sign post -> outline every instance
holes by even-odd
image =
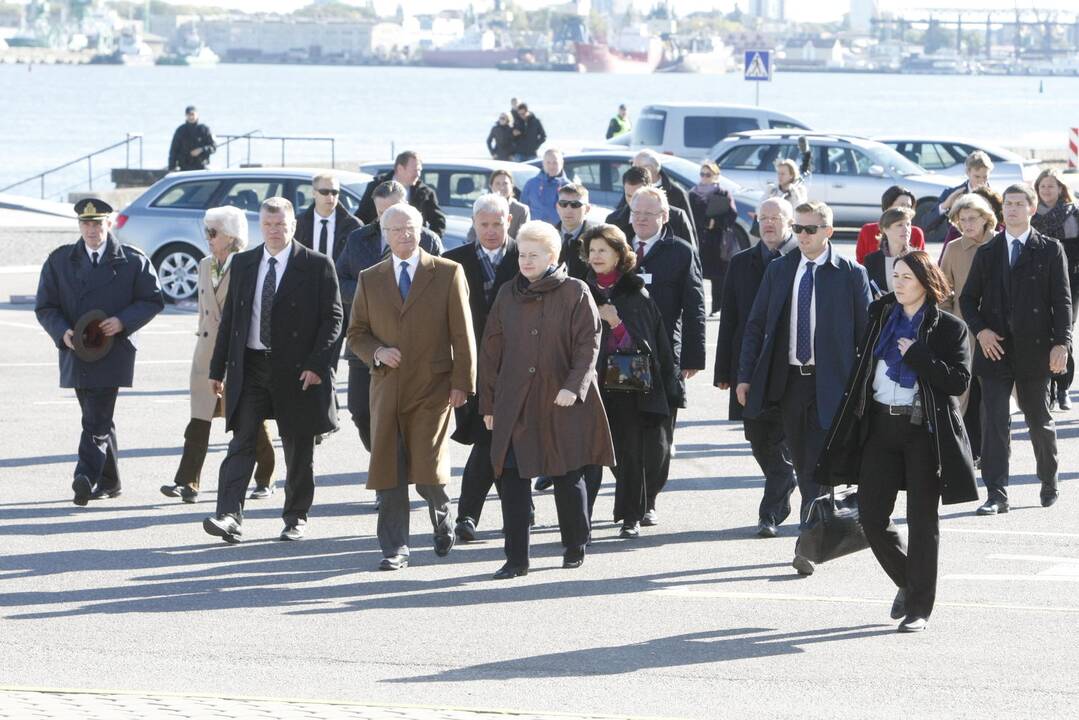
[[[756,83],[755,90],[755,104],[759,107],[760,83],[772,81],[774,69],[772,50],[746,50],[744,54],[744,80]]]

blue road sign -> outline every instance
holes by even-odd
[[[770,50],[746,50],[744,56],[744,79],[748,81],[771,81],[773,73],[772,55]]]

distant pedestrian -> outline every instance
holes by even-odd
[[[769,197],[781,197],[789,202],[796,208],[806,202],[808,196],[806,186],[797,163],[791,159],[786,159],[776,163],[776,183],[772,185],[768,194]]]
[[[498,160],[507,161],[511,160],[514,152],[514,144],[513,127],[509,113],[502,113],[496,124],[492,126],[486,141],[487,148],[492,158]]]
[[[538,149],[547,141],[547,136],[541,121],[535,115],[531,113],[526,103],[522,102],[515,107],[516,116],[513,131],[514,141],[514,159],[518,161],[527,161],[537,157]]]
[[[210,129],[205,124],[199,123],[199,115],[196,106],[188,106],[185,111],[186,118],[184,123],[176,129],[171,143],[167,170],[171,171],[204,170],[210,162],[210,156],[217,150],[217,144]]]
[[[629,119],[626,104],[620,104],[616,115],[610,121],[606,133],[606,139],[610,140],[616,137],[626,134],[632,130],[632,124]]]
[[[439,204],[437,192],[421,180],[423,165],[420,157],[415,151],[403,151],[395,158],[393,170],[377,176],[368,184],[356,214],[363,223],[369,224],[375,221],[378,216],[373,198],[374,189],[388,180],[395,180],[405,188],[407,203],[419,211],[423,220],[423,225],[441,238],[446,232],[446,217]]]
[[[197,286],[198,308],[196,343],[190,374],[190,420],[185,430],[183,451],[172,484],[161,486],[161,492],[168,497],[178,497],[188,503],[196,503],[200,488],[201,474],[208,448],[212,419],[224,416],[223,399],[211,390],[209,382],[210,364],[217,339],[223,308],[230,283],[232,261],[236,253],[246,249],[248,242],[248,222],[245,212],[232,206],[207,209],[203,222],[210,253],[200,261]],[[275,467],[275,454],[269,430],[269,421],[263,421],[256,437],[254,478],[257,483],[250,499],[268,498],[273,492],[273,475]]]
[[[699,182],[689,193],[689,201],[693,217],[696,221],[696,230],[704,277],[711,283],[711,316],[719,312],[722,300],[724,280],[733,255],[748,247],[748,236],[737,232],[737,209],[734,197],[719,184],[720,169],[715,162],[707,161],[700,166]],[[742,237],[746,244],[742,245]]]
[[[511,219],[508,231],[511,238],[515,238],[520,227],[531,219],[530,207],[518,200],[519,191],[515,187],[513,175],[508,171],[501,168],[492,172],[489,178],[489,187],[492,193],[498,194],[505,198],[509,206]]]
[[[879,222],[871,222],[863,225],[859,232],[856,245],[856,261],[864,265],[865,256],[881,248]],[[881,211],[884,212],[892,208],[906,208],[914,211],[916,199],[910,190],[894,184],[881,195]],[[925,236],[921,227],[912,226],[910,242],[912,249],[925,249]]]
[[[948,188],[942,192],[927,218],[927,229],[930,234],[930,239],[941,239],[944,243],[941,253],[948,242],[958,237],[958,230],[946,222],[953,204],[962,195],[990,186],[990,178],[995,165],[988,154],[980,150],[975,150],[969,154],[964,163],[967,179],[959,185]]]
[[[876,239],[880,249],[865,255],[864,263],[874,298],[878,298],[894,290],[893,281],[893,271],[896,260],[912,250],[911,244],[914,211],[904,207],[896,207],[885,210],[878,224],[880,236]]]
[[[59,351],[60,387],[74,389],[81,408],[82,431],[72,486],[75,505],[84,506],[92,499],[112,498],[121,494],[116,431],[113,418],[119,388],[132,386],[137,346],[137,332],[164,308],[163,296],[152,263],[139,249],[119,243],[111,234],[113,208],[98,198],[85,198],[74,205],[81,236],[76,243],[62,246],[50,253],[41,270],[35,309],[37,320],[48,333]]]
[[[559,189],[570,182],[564,171],[564,161],[562,151],[551,148],[544,153],[542,169],[534,177],[527,181],[522,191],[521,201],[529,207],[531,219],[544,221],[556,226],[560,221],[556,207]]]

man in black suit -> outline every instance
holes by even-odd
[[[746,417],[758,418],[770,404],[779,404],[786,441],[791,452],[801,496],[800,529],[809,529],[808,510],[821,491],[813,473],[828,430],[838,410],[866,326],[871,295],[865,269],[835,252],[828,241],[834,231],[832,210],[824,203],[813,201],[797,206],[793,228],[800,249],[768,264],[745,327],[739,365],[736,395]],[[799,554],[797,544],[792,565],[800,575],[811,575],[815,569],[809,559]]]
[[[469,300],[477,349],[482,339],[488,314],[500,287],[518,273],[517,245],[509,236],[510,216],[509,205],[503,196],[491,193],[478,198],[473,205],[473,226],[477,241],[450,250],[443,256],[462,265],[469,291]],[[456,429],[451,438],[458,443],[472,446],[463,471],[455,532],[458,538],[467,542],[475,540],[477,528],[486,498],[492,486],[501,491],[491,463],[491,433],[486,427],[479,409],[478,394],[472,394],[465,405],[455,410]]]
[[[283,444],[287,473],[282,540],[300,540],[304,535],[314,492],[313,451],[316,436],[337,429],[337,413],[333,396],[332,369],[336,363],[343,315],[336,273],[331,260],[293,241],[296,223],[292,203],[277,196],[264,201],[259,209],[263,246],[236,255],[232,262],[231,279],[210,367],[210,384],[219,396],[227,371],[228,383],[225,392],[225,421],[233,436],[220,470],[216,513],[202,522],[206,532],[233,544],[241,540],[244,497],[254,467],[256,440],[263,420],[275,417]]]
[[[677,208],[685,213],[690,226],[696,228],[692,209],[687,192],[677,183],[671,180],[668,174],[662,170],[662,155],[647,147],[636,154],[631,165],[644,169],[648,174],[650,184],[665,191],[671,208]]]
[[[585,218],[590,210],[589,193],[584,185],[577,183],[571,183],[559,189],[556,208],[560,221],[556,228],[562,237],[563,241],[559,262],[566,264],[570,276],[581,280],[585,279],[589,266],[581,255],[581,238],[584,232],[592,226]]]
[[[630,205],[634,193],[642,187],[651,187],[649,176],[645,169],[637,167],[631,167],[624,172],[622,178],[624,193],[623,199],[619,206],[607,216],[606,222],[618,226],[629,239],[633,236],[633,227]],[[679,208],[671,207],[668,203],[668,222],[673,236],[684,240],[694,247],[698,247],[695,229],[688,214]]]
[[[684,239],[674,235],[670,223],[670,209],[664,191],[648,186],[637,190],[630,201],[632,233],[626,237],[639,258],[636,271],[643,279],[650,295],[660,311],[670,340],[676,365],[680,372],[682,396],[686,397],[684,383],[705,367],[705,313],[702,268],[697,250]],[[659,523],[655,507],[656,497],[665,485],[669,472],[670,453],[666,453],[666,459],[660,470],[656,487],[648,486],[648,509],[640,525],[649,526]],[[674,408],[665,423],[666,442],[672,446],[676,412]]]
[[[446,224],[446,216],[440,208],[436,192],[420,180],[423,167],[419,155],[412,151],[404,151],[396,157],[393,170],[375,177],[368,185],[356,214],[363,223],[369,224],[375,221],[378,217],[373,198],[373,191],[384,182],[394,179],[406,189],[406,201],[420,212],[425,226],[441,238],[445,234]]]
[[[339,202],[341,192],[339,179],[333,173],[320,173],[313,178],[314,202],[298,219],[295,240],[304,246],[328,256],[336,262],[344,247],[347,238],[351,232],[361,227],[362,223]]]
[[[977,340],[972,366],[982,388],[982,478],[988,493],[987,501],[977,509],[977,515],[993,515],[1007,512],[1010,450],[1010,396],[1014,385],[1034,449],[1042,506],[1051,507],[1058,499],[1058,467],[1055,424],[1050,413],[1048,391],[1049,375],[1065,371],[1070,343],[1072,309],[1066,259],[1061,243],[1037,232],[1029,224],[1037,208],[1037,195],[1028,184],[1008,186],[1003,195],[1005,230],[977,250],[959,301],[963,316]]]
[[[746,417],[733,389],[737,384],[738,367],[746,324],[766,268],[772,262],[799,248],[790,227],[793,221],[793,206],[784,198],[770,198],[763,202],[758,211],[761,242],[756,246],[738,253],[730,260],[729,281],[724,285],[713,384],[724,391],[730,389],[729,420],[742,420],[746,440],[750,443],[753,454],[765,477],[765,487],[758,515],[758,536],[768,538],[777,536],[777,526],[787,518],[790,512],[789,498],[796,485],[791,454],[786,442],[778,404],[769,403],[756,418]]]

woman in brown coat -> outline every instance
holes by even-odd
[[[501,495],[507,562],[493,577],[505,579],[527,574],[529,565],[529,527],[531,479],[541,474],[553,478],[564,557],[563,568],[577,568],[583,563],[589,528],[586,493],[582,470],[585,465],[613,466],[614,454],[610,431],[598,389],[595,367],[602,331],[598,311],[586,284],[568,276],[565,266],[555,266],[562,246],[557,230],[543,221],[525,223],[517,236],[520,274],[502,286],[488,317],[480,354],[480,401],[485,423],[492,432],[492,465],[503,486]]]
[[[207,452],[212,418],[223,416],[221,398],[211,391],[209,381],[209,367],[221,319],[221,312],[228,292],[231,260],[234,254],[245,249],[248,243],[248,222],[244,212],[234,207],[220,207],[207,210],[204,223],[210,254],[200,261],[198,279],[198,317],[197,338],[190,376],[191,418],[184,434],[184,449],[173,484],[161,486],[161,492],[170,497],[178,497],[188,503],[195,503],[199,492],[201,472]],[[272,495],[275,458],[267,423],[263,423],[256,445],[255,489],[251,495],[254,500]]]

